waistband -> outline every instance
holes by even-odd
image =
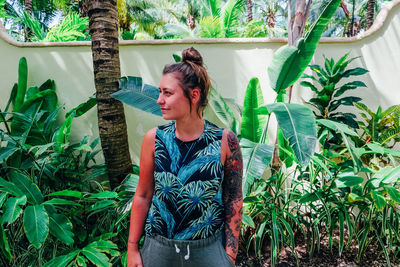
[[[169,239],[165,237],[160,235],[150,236],[146,236],[146,238],[154,239],[155,240],[162,244],[170,247],[174,247],[176,245],[181,246],[181,245],[185,246],[189,245],[192,248],[199,248],[207,246],[217,241],[217,240],[221,240],[223,232],[222,229],[218,229],[215,234],[209,237],[204,239],[192,240],[183,240]]]

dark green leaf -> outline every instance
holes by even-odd
[[[34,206],[29,206],[25,209],[23,221],[25,234],[32,245],[36,248],[40,248],[43,243],[47,237],[49,230],[49,217],[43,205],[36,205]]]
[[[39,204],[43,202],[43,196],[39,189],[37,185],[32,182],[29,177],[24,174],[17,171],[11,171],[8,175],[10,180],[25,194],[29,202],[35,204]]]

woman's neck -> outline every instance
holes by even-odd
[[[191,141],[196,139],[200,137],[202,134],[204,130],[204,121],[202,117],[197,116],[195,117],[188,117],[178,120],[175,121],[175,136],[179,139],[183,141]]]

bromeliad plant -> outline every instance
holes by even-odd
[[[307,103],[317,108],[314,112],[318,120],[319,119],[328,119],[345,123],[347,125],[353,128],[358,128],[355,114],[347,112],[338,112],[337,109],[342,106],[352,106],[356,103],[362,100],[360,97],[350,96],[341,97],[345,92],[361,87],[366,87],[365,83],[361,81],[352,81],[339,86],[337,85],[345,78],[349,78],[353,76],[359,76],[369,72],[365,69],[360,67],[348,69],[348,65],[356,58],[347,59],[348,53],[335,62],[333,58],[325,58],[325,62],[324,67],[317,65],[311,65],[310,68],[316,77],[311,75],[303,74],[302,78],[306,78],[310,79],[315,83],[319,84],[320,88],[317,88],[311,81],[302,81],[300,84],[305,87],[309,87],[316,95],[316,97],[310,99]]]

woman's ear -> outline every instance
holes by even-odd
[[[191,90],[191,102],[194,104],[198,103],[200,99],[200,90],[197,88],[195,88]]]

